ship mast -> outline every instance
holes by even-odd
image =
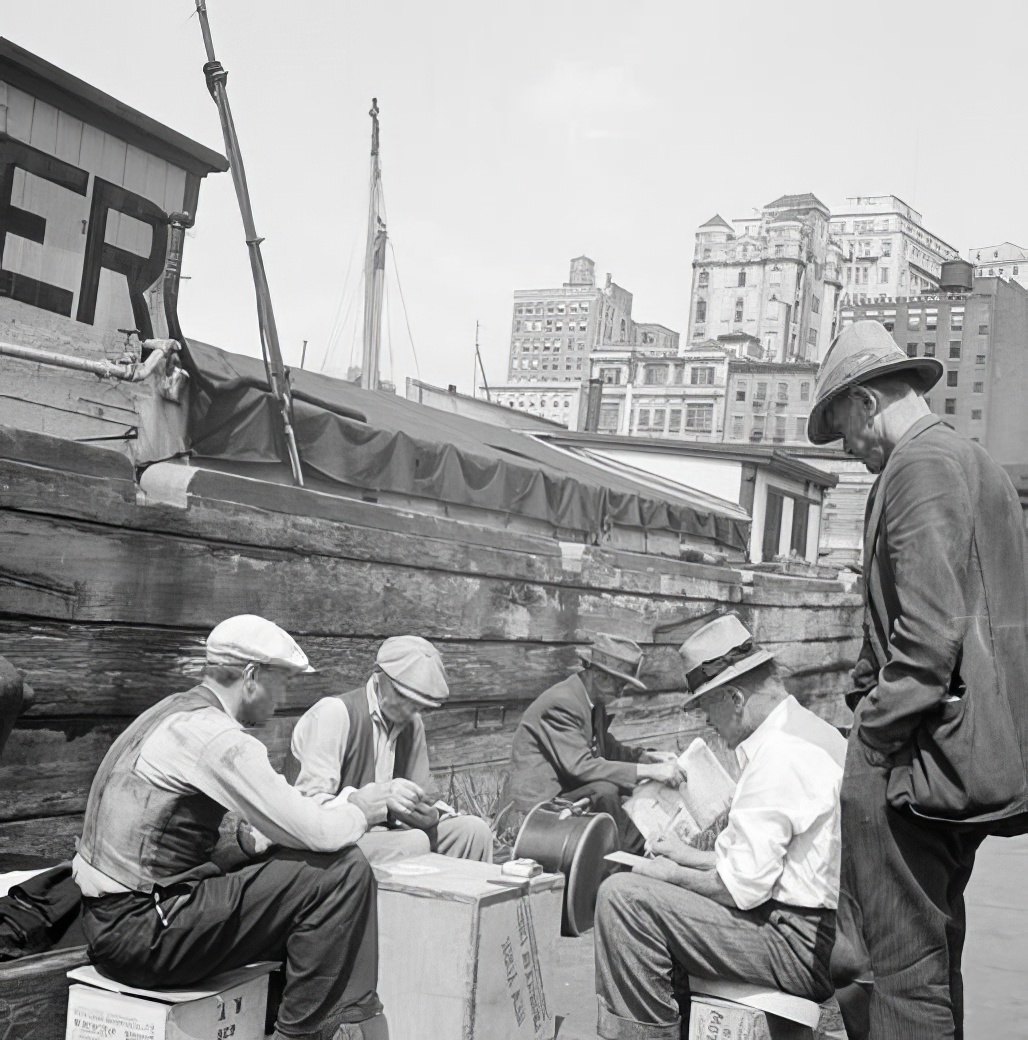
[[[372,121],[370,196],[364,277],[365,285],[361,387],[377,390],[379,383],[379,362],[381,339],[381,320],[383,300],[385,256],[387,239],[386,226],[380,214],[382,199],[381,172],[379,160],[379,112],[377,98],[373,98],[370,113]]]
[[[285,444],[294,482],[298,486],[303,486],[301,466],[292,422],[293,408],[288,373],[284,367],[270,293],[260,247],[263,240],[256,232],[241,153],[227,94],[227,73],[216,59],[208,21],[205,0],[196,0],[196,7],[208,60],[204,67],[208,88],[218,107],[233,181],[242,218],[255,288],[262,351],[269,388],[279,407]]]

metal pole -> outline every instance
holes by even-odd
[[[262,351],[270,391],[279,405],[288,457],[296,486],[303,486],[302,471],[292,421],[293,408],[288,376],[283,363],[269,289],[260,247],[262,241],[255,229],[242,158],[227,95],[227,73],[216,59],[208,21],[205,0],[195,0],[208,61],[203,68],[208,88],[218,107],[231,172],[243,223],[245,238],[249,254],[256,295]]]

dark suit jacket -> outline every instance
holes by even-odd
[[[577,673],[543,692],[526,710],[514,735],[512,750],[512,796],[518,809],[526,810],[540,802],[593,781],[608,781],[629,790],[636,782],[636,763],[645,750],[622,745],[606,732],[612,719],[601,705],[591,706],[583,683]]]
[[[855,677],[862,671],[869,691],[857,710],[857,732],[864,745],[888,759],[890,802],[935,818],[991,822],[1024,812],[1028,803],[1025,757],[1028,746],[1028,592],[1026,588],[1024,519],[1017,494],[1005,473],[978,444],[961,437],[936,416],[920,419],[896,445],[869,498],[864,547],[866,592],[865,641]]]

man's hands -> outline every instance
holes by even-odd
[[[642,780],[655,780],[672,786],[676,786],[685,779],[677,763],[676,757],[672,753],[648,752],[644,757],[652,759],[648,761],[641,760],[637,765],[637,779]],[[652,758],[659,754],[667,754],[668,758],[654,762]]]
[[[698,849],[688,843],[673,831],[668,831],[647,842],[647,850],[658,857],[663,857],[678,865],[698,869],[709,869],[713,867],[715,858],[714,853]]]
[[[385,782],[368,784],[350,794],[349,801],[357,805],[368,819],[369,826],[385,822],[387,815],[391,813],[398,817],[412,814],[417,810],[429,808],[424,792],[418,785],[407,779],[398,778]]]

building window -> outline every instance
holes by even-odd
[[[984,392],[984,383],[980,381],[973,383],[973,393],[980,394]]]
[[[917,357],[917,342],[907,342],[906,347],[906,352],[908,357]]]
[[[745,401],[747,392],[747,384],[741,381],[736,384],[735,401]]]
[[[810,384],[807,380],[800,383],[800,402],[808,402],[810,394]]]
[[[949,348],[949,355],[950,359],[959,359],[961,356],[961,341],[950,341]]]
[[[685,429],[692,431],[708,432],[712,431],[713,409],[713,404],[707,403],[699,403],[695,404],[686,404],[685,413]]]
[[[935,357],[935,342],[926,342],[924,346],[924,357]]]
[[[746,274],[745,270],[741,270],[738,274],[738,279],[737,283],[738,287],[746,287]]]
[[[616,432],[619,426],[620,412],[620,406],[616,404],[611,404],[605,405],[601,404],[598,426],[600,430],[608,432]]]
[[[649,408],[640,408],[637,413],[637,430],[641,431],[650,429],[650,417],[651,413]]]
[[[811,307],[812,313],[816,314],[820,312],[820,298],[816,295],[812,295],[811,302]]]
[[[644,368],[644,385],[665,385],[668,381],[668,370],[666,365],[646,365]]]
[[[891,257],[891,240],[881,240],[880,251],[880,255],[883,257]]]
[[[962,308],[952,310],[950,316],[950,326],[952,331],[962,331],[964,326],[964,312]]]
[[[698,284],[700,287],[704,287],[708,286],[709,282],[709,271],[704,270],[699,273]]]
[[[949,415],[956,415],[956,398],[946,398],[944,404],[944,414]]]
[[[952,387],[958,386],[958,371],[952,370],[947,372],[947,386]]]
[[[690,385],[713,385],[715,370],[713,366],[693,366],[690,370]]]
[[[696,304],[696,323],[704,323],[706,319],[707,304],[705,300],[698,300]]]
[[[734,321],[738,323],[743,321],[744,307],[744,302],[743,298],[737,298],[735,304]]]
[[[978,324],[978,335],[987,335],[989,330],[988,323]]]
[[[784,254],[784,246],[780,244],[774,246],[774,255],[777,257],[782,257]]]
[[[775,442],[783,442],[786,438],[786,427],[787,417],[783,415],[776,416],[775,424],[774,437]]]
[[[936,330],[937,326],[937,309],[929,307],[925,313],[925,328],[929,331]]]
[[[807,419],[803,416],[797,416],[795,423],[795,435],[797,439],[805,440]]]
[[[767,396],[767,383],[759,380],[756,384],[755,393],[755,402],[763,403],[763,402]]]
[[[664,430],[666,411],[664,408],[654,408],[652,414],[652,430],[659,432],[663,432]]]
[[[917,330],[921,328],[921,320],[922,316],[920,312],[913,312],[908,313],[907,322],[907,328],[911,330]]]
[[[677,433],[681,432],[682,418],[682,412],[681,408],[673,408],[669,410],[668,433]]]
[[[878,280],[880,284],[888,283],[890,273],[888,268],[884,267],[879,267],[878,272],[879,276]]]
[[[788,392],[788,384],[785,382],[777,382],[777,401],[783,403],[787,403],[789,395]]]
[[[619,368],[600,368],[599,376],[603,383],[607,385],[620,385],[622,372]]]
[[[971,409],[971,420],[982,420],[982,409]]]
[[[744,436],[745,417],[742,415],[732,415],[731,440],[742,440]]]
[[[984,365],[986,361],[986,354],[977,354],[975,363],[978,365]]]
[[[1016,276],[1019,274],[1019,265],[1013,265],[1012,272],[1013,275]]]
[[[808,344],[816,346],[818,337],[818,330],[813,328],[808,330]]]

